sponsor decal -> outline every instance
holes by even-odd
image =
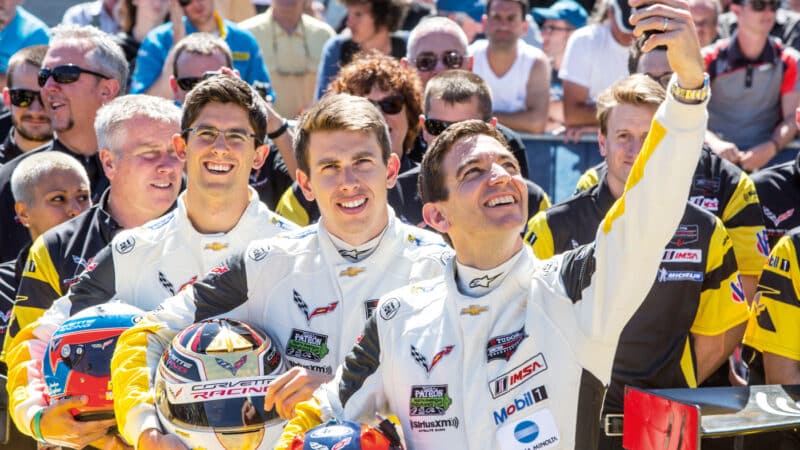
[[[36,266],[34,261],[33,260],[29,260],[25,270],[30,273],[35,273],[36,271]]]
[[[511,422],[498,429],[497,434],[497,440],[503,450],[541,450],[558,447],[560,439],[557,425],[553,416],[549,409],[542,409],[516,422]]]
[[[286,347],[286,356],[302,359],[314,362],[319,362],[329,353],[329,349],[327,345],[328,336],[305,330],[293,329],[289,340]]]
[[[415,244],[417,246],[426,245],[426,243],[422,240],[418,238],[411,234],[407,234],[407,242]]]
[[[757,191],[754,189],[744,193],[743,197],[744,201],[748,203],[753,201],[757,201]]]
[[[470,305],[467,307],[460,310],[460,315],[464,315],[466,314],[474,316],[480,315],[484,312],[488,311],[488,307],[481,306],[477,305]]]
[[[658,282],[685,281],[702,282],[704,278],[704,273],[699,271],[669,271],[663,268],[660,268],[658,274]]]
[[[702,262],[702,250],[698,249],[672,249],[668,248],[663,251],[662,262],[681,262],[698,263]]]
[[[693,243],[698,241],[699,237],[699,225],[687,225],[681,224],[670,242],[670,243],[680,247]]]
[[[542,353],[539,353],[511,370],[490,381],[489,382],[489,387],[492,398],[496,399],[514,389],[547,369],[547,363]]]
[[[523,325],[521,329],[508,334],[492,337],[487,344],[487,361],[500,360],[500,359],[508,361],[515,352],[521,343],[527,336]]]
[[[349,277],[354,277],[365,271],[365,269],[351,266],[346,269],[341,271],[339,274],[340,277],[346,276]]]
[[[170,213],[159,219],[156,219],[145,226],[151,230],[155,230],[161,228],[171,221],[174,217],[174,213]]]
[[[711,178],[694,178],[693,188],[695,189],[702,190],[706,193],[714,193],[718,192],[720,185],[720,177],[715,177]]]
[[[116,243],[115,246],[116,251],[121,254],[126,254],[133,250],[135,246],[135,239],[133,236],[129,236],[126,238]]]
[[[293,290],[293,300],[300,310],[304,315],[308,323],[310,323],[311,319],[317,316],[326,314],[335,310],[339,302],[331,302],[326,306],[317,308],[312,311],[310,311],[308,306],[305,302],[300,294],[295,290]]]
[[[158,279],[161,286],[165,288],[171,295],[175,295],[176,291],[175,292],[174,286],[166,277],[166,276],[163,272],[159,271],[158,272]]]
[[[338,251],[341,256],[354,260],[358,260],[360,256],[372,250],[372,248],[362,250],[355,249],[345,250],[340,250]]]
[[[79,279],[81,275],[75,275],[77,276],[70,277],[62,280],[62,284],[66,287],[70,287],[76,283]]]
[[[308,446],[309,445],[312,450],[340,450],[351,443],[352,437],[348,436],[335,444],[329,448],[328,446],[314,442],[309,442]],[[315,433],[315,436],[320,436],[320,433]]]
[[[170,370],[187,378],[191,378],[193,376],[198,376],[197,367],[195,363],[186,359],[182,355],[172,350],[170,350],[165,360],[165,364]]]
[[[765,216],[773,223],[776,228],[783,222],[789,218],[794,214],[795,209],[792,208],[782,213],[777,215],[773,212],[766,206],[762,206],[763,211]]]
[[[210,269],[209,274],[217,275],[221,275],[226,273],[230,271],[229,267],[223,265],[219,265]]]
[[[446,431],[447,428],[452,428],[457,429],[459,426],[459,421],[458,417],[449,418],[432,420],[410,420],[410,427],[412,431],[423,432],[437,432]]]
[[[732,301],[735,303],[743,303],[746,298],[742,287],[741,280],[740,276],[737,274],[735,279],[730,282],[730,285],[732,293]]]
[[[247,355],[245,355],[233,364],[218,357],[215,357],[215,362],[222,367],[232,373],[235,377],[238,371],[247,361]]]
[[[785,272],[789,272],[790,268],[790,262],[783,258],[776,256],[770,256],[768,263],[769,266],[774,268]]]
[[[448,385],[419,385],[417,386],[411,386],[411,391],[409,407],[410,415],[411,416],[444,415],[451,405],[452,401],[448,394]]]
[[[211,242],[213,243],[206,244],[204,247],[205,250],[219,251],[225,249],[229,247],[229,243]]]
[[[257,262],[262,260],[268,255],[270,248],[269,246],[262,246],[258,245],[251,248],[248,253],[248,257],[252,260]]]
[[[770,252],[770,248],[767,234],[765,230],[761,230],[756,234],[757,242],[757,249],[759,253],[763,256],[767,257]]]
[[[580,245],[578,241],[576,239],[572,238],[570,241],[570,243],[571,249],[575,249],[579,247]]]
[[[548,399],[548,395],[545,386],[541,385],[527,391],[520,397],[515,397],[511,403],[493,412],[494,424],[499,425],[503,423],[516,413]]]
[[[713,212],[718,211],[719,207],[719,202],[718,198],[713,198],[701,196],[693,196],[689,198],[690,202],[700,207],[705,210]]]
[[[286,222],[276,217],[272,217],[270,220],[270,223],[277,226],[282,229],[287,231],[292,229]]]
[[[390,298],[381,305],[379,313],[381,318],[387,321],[392,319],[400,308],[400,303],[399,299],[395,298]]]
[[[292,367],[300,367],[312,371],[323,374],[332,375],[334,369],[330,366],[320,366],[301,364],[291,360],[287,360],[291,368]]]
[[[489,288],[492,282],[499,278],[503,274],[502,272],[491,277],[487,274],[479,278],[475,278],[470,281],[469,287],[474,289],[480,287],[485,288]]]
[[[275,377],[262,377],[231,378],[223,380],[206,381],[183,383],[179,384],[167,383],[166,388],[167,395],[171,403],[179,404],[190,403],[205,400],[213,400],[261,396],[265,395],[269,384]]]
[[[377,307],[379,299],[369,299],[364,302],[366,319],[369,319],[372,315],[374,311]]]
[[[424,285],[411,286],[411,292],[414,293],[426,293],[433,292],[438,285],[443,283],[439,281],[439,283]]]
[[[86,269],[88,267],[88,263],[85,259],[80,256],[76,255],[71,255],[74,264],[75,264],[79,267]]]
[[[192,277],[188,281],[184,283],[179,287],[177,292],[179,292],[192,285],[197,281],[198,277],[196,275]]]
[[[410,347],[411,351],[411,355],[415,362],[425,369],[426,374],[430,375],[430,373],[443,357],[451,353],[455,345],[450,345],[445,347],[440,351],[435,354],[429,363],[426,357],[420,353],[412,344]]]
[[[530,233],[526,239],[529,245],[533,246],[538,238],[536,234],[534,233]]]

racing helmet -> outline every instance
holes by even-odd
[[[121,302],[112,302],[87,308],[70,317],[52,335],[45,352],[43,362],[43,373],[50,402],[69,396],[86,395],[89,402],[79,410],[74,408],[71,413],[79,420],[87,421],[113,418],[113,400],[110,381],[111,377],[111,358],[119,336],[127,329],[133,326],[144,313],[140,308]]]
[[[155,378],[155,399],[157,414],[165,430],[178,436],[189,448],[218,449],[250,449],[267,448],[268,443],[264,441],[265,427],[283,422],[275,410],[264,410],[264,398],[269,382],[286,370],[278,341],[260,329],[240,321],[222,318],[204,320],[188,327],[176,335],[160,359]]]
[[[349,421],[338,421],[334,419],[325,424],[320,425],[307,431],[304,435],[300,434],[295,436],[289,450],[403,450],[401,440],[392,422],[385,418],[375,427]]]

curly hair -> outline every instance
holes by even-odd
[[[409,67],[404,68],[399,61],[374,50],[367,52],[363,52],[356,55],[352,62],[342,68],[336,78],[329,86],[329,93],[346,93],[362,97],[366,97],[374,86],[384,91],[400,95],[404,98],[406,119],[408,123],[408,130],[403,142],[403,155],[412,147],[421,127],[418,118],[422,112],[422,84],[414,69]]]

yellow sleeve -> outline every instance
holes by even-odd
[[[309,225],[310,221],[309,215],[297,198],[291,185],[281,197],[276,208],[276,213],[293,222],[301,227]]]
[[[39,322],[34,322],[21,330],[13,340],[10,350],[6,356],[8,368],[7,388],[9,399],[9,414],[20,432],[32,436],[30,426],[34,415],[39,409],[47,406],[46,389],[42,372],[42,361],[46,344],[36,339],[34,332]]]
[[[599,182],[599,174],[595,168],[591,168],[584,172],[581,176],[578,181],[576,185],[576,193],[582,192],[587,190]]]
[[[794,360],[800,361],[800,307],[800,274],[796,250],[792,237],[793,233],[780,239],[771,253],[768,262],[764,267],[759,281],[753,313],[746,329],[744,342],[760,351],[767,351]]]
[[[319,425],[322,423],[320,405],[316,397],[312,397],[310,400],[296,404],[294,411],[295,415],[286,425],[280,438],[274,450],[286,450],[290,449],[292,441],[295,436]]]
[[[541,259],[546,259],[554,256],[554,245],[551,231],[547,222],[546,211],[542,210],[530,219],[527,226],[527,230],[524,236],[524,241],[533,248],[534,254]]]
[[[759,275],[769,252],[769,246],[765,228],[763,224],[758,196],[754,184],[747,174],[742,173],[732,196],[722,212],[721,218],[727,229],[733,243],[734,250],[741,275],[754,276]]]
[[[542,212],[546,210],[552,206],[551,201],[549,198],[549,196],[545,193],[539,205],[538,212]]]
[[[709,336],[714,336],[722,333],[748,319],[749,312],[740,281],[731,240],[720,219],[715,218],[716,224],[709,243],[704,280],[697,313],[690,329],[692,333]]]

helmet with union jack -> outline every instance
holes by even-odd
[[[393,423],[389,419],[384,419],[376,426],[372,426],[349,421],[339,421],[335,419],[309,430],[305,434],[295,436],[289,450],[403,450],[402,443]]]
[[[194,324],[178,333],[160,359],[155,378],[155,400],[158,417],[167,432],[177,435],[189,448],[218,449],[254,449],[269,448],[272,443],[265,440],[265,427],[281,423],[281,419],[274,409],[264,411],[264,398],[269,382],[286,370],[278,341],[265,332],[245,322],[223,318],[205,320]]]
[[[82,421],[113,418],[113,400],[110,382],[110,361],[119,336],[127,329],[133,326],[145,312],[131,305],[120,302],[111,302],[87,308],[72,316],[57,328],[51,337],[43,358],[43,374],[50,402],[66,397],[83,395],[88,397],[88,403],[79,410],[75,409],[70,412]]]

